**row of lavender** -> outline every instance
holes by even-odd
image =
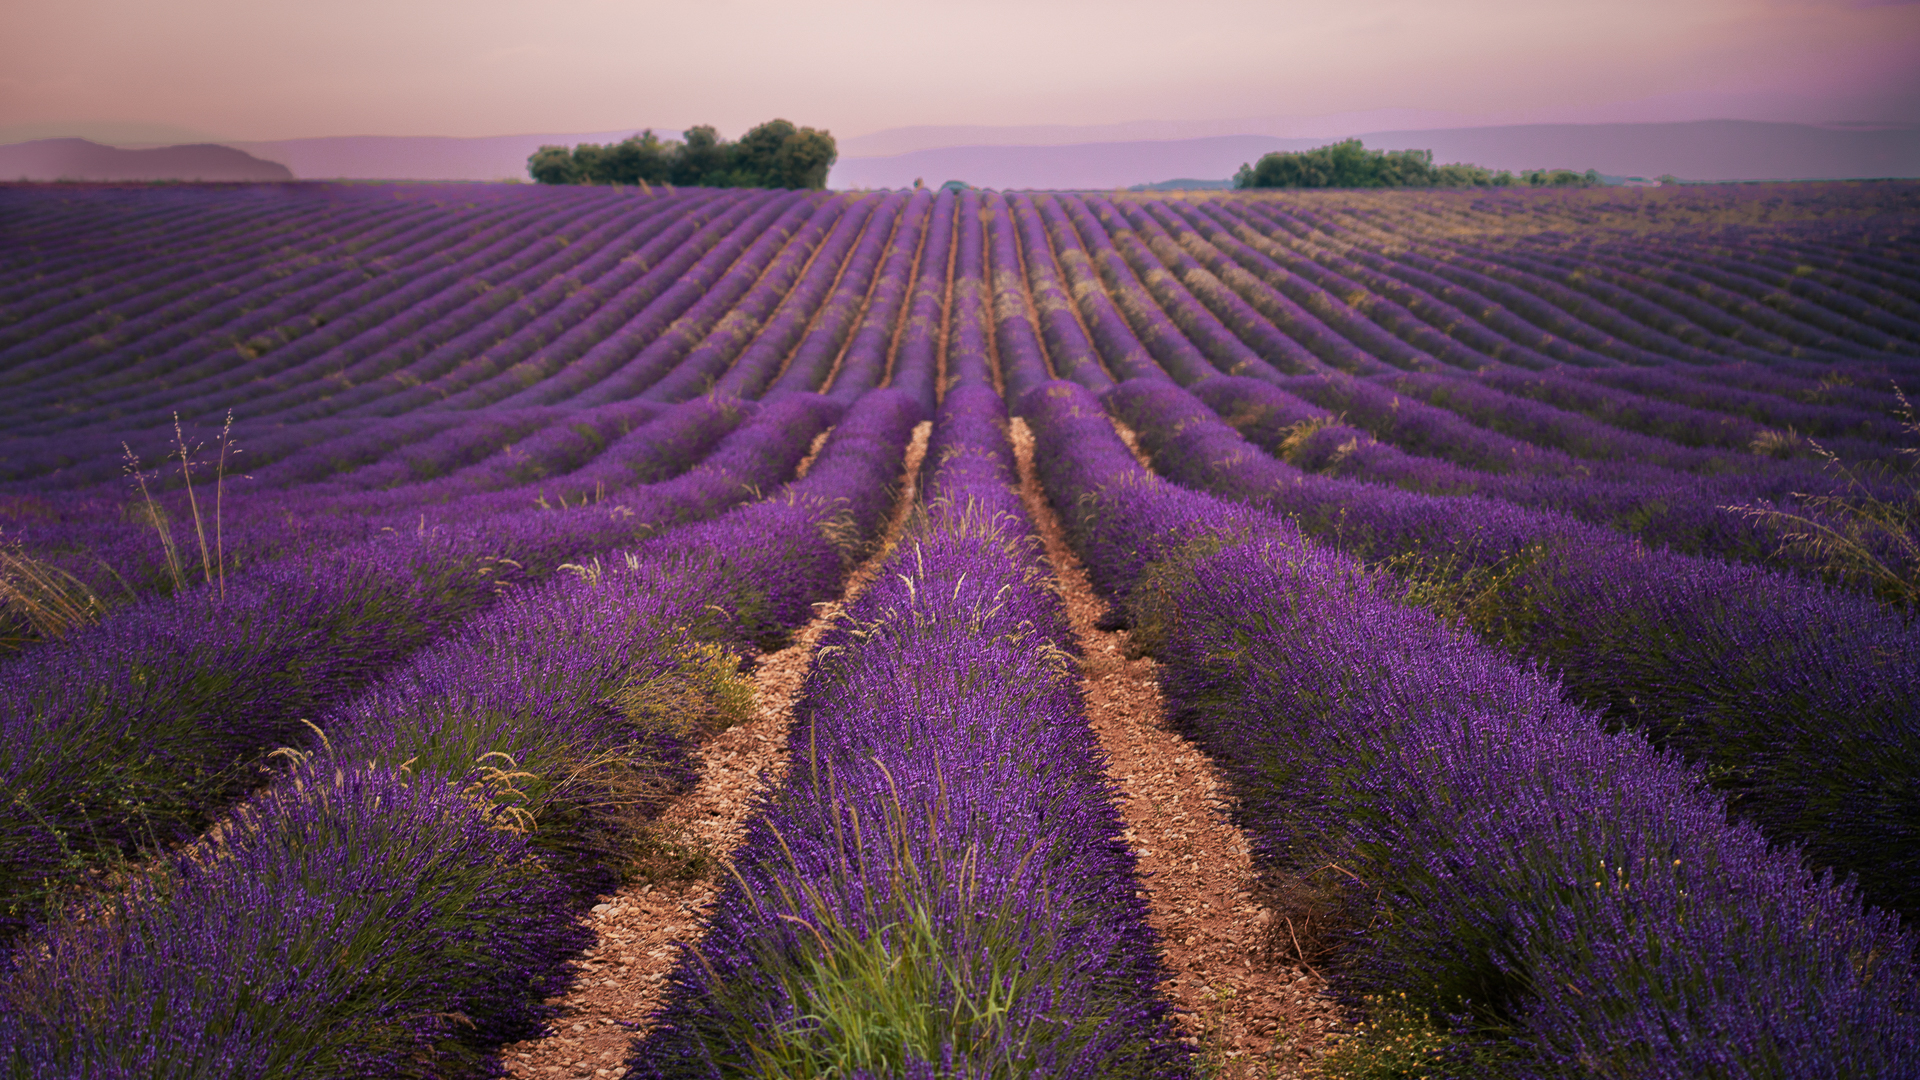
[[[9,662],[0,704],[0,770],[13,796],[0,811],[6,847],[0,857],[0,895],[8,930],[32,924],[68,890],[139,847],[194,834],[257,780],[259,755],[277,746],[303,743],[301,721],[346,699],[416,650],[440,640],[496,603],[503,591],[549,579],[568,561],[581,563],[673,523],[711,517],[786,478],[841,409],[820,398],[798,397],[759,409],[753,420],[726,434],[739,421],[738,406],[705,401],[682,407],[639,432],[655,466],[675,478],[621,489],[615,502],[552,510],[514,508],[470,517],[461,527],[377,535],[328,550],[280,557],[219,582],[144,600]]]
[[[831,377],[833,399],[844,404],[888,376],[915,255],[932,214],[931,198],[883,204],[859,231],[862,212],[849,213],[801,275],[810,250],[804,236],[784,246],[766,240],[736,259],[724,276],[727,289],[705,289],[707,278],[684,276],[672,286],[673,303],[647,314],[656,328],[679,313],[664,335],[639,351],[633,363],[661,377],[639,396],[590,407],[537,407],[408,413],[398,419],[349,427],[315,424],[273,429],[256,441],[244,427],[238,435],[254,494],[227,506],[237,554],[255,561],[381,530],[459,519],[474,509],[461,494],[534,485],[525,500],[575,501],[646,478],[607,468],[568,472],[612,437],[658,409],[715,384],[722,393],[782,395],[814,389]],[[93,484],[121,469],[104,438],[92,460],[80,459],[68,440],[44,440],[43,465],[65,465],[56,474],[15,486],[25,492],[6,508],[19,539],[99,591],[141,592],[174,584],[162,570],[168,557],[149,528],[119,520],[124,493],[105,483],[94,498],[46,497],[54,485]],[[931,405],[933,363],[909,334],[892,380]],[[163,429],[134,444],[148,461],[197,436]],[[179,493],[162,503],[172,520],[191,519],[189,498]],[[178,462],[154,478],[159,487],[180,486]],[[257,495],[259,488],[304,485],[283,498]],[[708,268],[727,267],[724,249],[705,258]],[[30,454],[12,463],[20,473],[34,469]],[[883,255],[888,279],[876,282]],[[906,203],[896,230],[893,210]]]
[[[282,764],[218,829],[139,876],[129,891],[52,921],[26,938],[5,987],[0,1036],[16,1075],[443,1075],[492,1044],[539,1030],[584,931],[567,914],[607,884],[623,814],[665,796],[686,774],[686,750],[709,732],[736,654],[772,644],[838,591],[845,572],[878,535],[920,406],[897,391],[875,391],[852,407],[802,481],[707,524],[683,527],[594,563],[594,572],[518,589],[385,676],[315,712],[321,741]]]
[[[734,327],[756,327],[808,264],[847,294],[863,293],[879,250],[917,245],[896,197],[827,200],[698,192],[657,199],[606,197],[583,204],[506,200],[458,219],[397,209],[393,198],[343,214],[329,203],[284,216],[289,246],[197,274],[187,294],[155,305],[152,275],[65,303],[18,304],[13,346],[0,356],[23,432],[112,423],[119,430],[162,422],[171,411],[211,418],[237,406],[256,420],[395,415],[414,409],[600,402],[647,390],[666,397],[723,371],[738,350],[716,341],[678,379],[656,387],[674,358],[730,311]],[[1302,223],[1308,210],[1262,200],[1162,201],[968,196],[962,211],[1047,215],[1054,253],[995,245],[995,291],[1006,274],[1035,300],[1064,272],[1081,307],[1098,306],[1085,285],[1109,292],[1157,361],[1176,377],[1200,357],[1231,372],[1263,363],[1285,373],[1593,366],[1869,355],[1897,361],[1915,352],[1912,289],[1895,271],[1861,267],[1853,293],[1824,283],[1841,271],[1814,267],[1782,285],[1817,293],[1804,319],[1761,303],[1701,266],[1686,291],[1648,279],[1649,298],[1584,270],[1499,265],[1431,243],[1385,256]],[[804,323],[822,287],[810,280],[784,310]],[[1145,326],[1156,322],[1189,341],[1155,341]],[[738,381],[767,377],[746,363]],[[1758,259],[1745,272],[1775,272]]]
[[[1920,1049],[1912,939],[1888,913],[1863,908],[1853,889],[1807,871],[1796,849],[1775,847],[1754,827],[1728,823],[1730,805],[1696,771],[1585,706],[1549,676],[1402,600],[1405,585],[1379,570],[1316,544],[1286,519],[1167,484],[1140,468],[1095,399],[1075,385],[1049,383],[1025,399],[1044,480],[1095,580],[1164,663],[1163,684],[1176,717],[1233,776],[1266,866],[1303,876],[1354,913],[1342,981],[1355,994],[1371,992],[1454,1028],[1454,1068],[1503,1068],[1523,1075],[1696,1076],[1905,1076]]]
[[[574,411],[485,411],[387,424],[308,447],[269,465],[258,478],[285,495],[252,493],[216,520],[215,568],[154,548],[152,522],[120,522],[113,498],[46,500],[54,520],[27,534],[41,556],[67,549],[114,576],[136,599],[96,629],[74,634],[9,666],[5,770],[19,797],[9,804],[3,890],[9,928],[31,925],[70,892],[136,849],[191,834],[255,781],[259,753],[302,737],[297,723],[488,608],[504,588],[532,583],[673,523],[712,515],[779,482],[838,411],[883,376],[899,342],[892,380],[926,408],[934,391],[933,321],[925,308],[944,283],[928,281],[915,294],[916,319],[896,333],[907,290],[855,281],[838,293],[831,320],[817,306],[841,280],[832,257],[800,268],[808,246],[768,244],[779,260],[727,270],[737,295],[780,311],[758,323],[741,318],[699,337],[726,304],[695,294],[703,322],[680,321],[676,349],[647,349],[676,376],[707,353],[759,359],[762,378],[736,388],[757,391],[797,346],[800,377],[776,390],[747,426],[708,452],[754,409],[731,398],[706,398],[661,413],[662,403],[625,401]],[[906,251],[915,255],[934,200],[925,197],[905,202]],[[892,233],[869,224],[855,254],[872,272]],[[805,393],[829,360],[844,374],[832,399]],[[172,496],[160,514],[199,524],[192,491]],[[520,444],[432,482],[411,484],[514,439]],[[798,277],[813,302],[794,304],[786,289]],[[845,252],[857,230],[843,227],[836,242]]]
[[[1170,1029],[1134,868],[1077,690],[1072,639],[1018,496],[1004,407],[992,388],[968,384],[946,395],[927,454],[925,515],[822,644],[789,732],[789,778],[757,811],[702,939],[682,954],[659,1022],[628,1060],[636,1075],[664,1077],[779,1076],[918,1077],[1186,1075],[1186,1051]]]
[[[893,353],[895,384],[907,386],[911,397],[930,404],[934,388],[934,357],[945,340],[945,363],[950,378],[978,384],[998,373],[1012,392],[1040,385],[1057,369],[1101,390],[1112,384],[1113,375],[1157,376],[1164,388],[1165,371],[1208,395],[1232,389],[1213,373],[1221,369],[1246,371],[1264,377],[1270,384],[1288,379],[1251,351],[1248,342],[1294,340],[1267,322],[1272,334],[1263,335],[1257,322],[1227,323],[1194,298],[1200,290],[1184,291],[1187,282],[1203,281],[1195,275],[1178,275],[1174,264],[1162,263],[1157,274],[1149,264],[1139,263],[1146,269],[1137,273],[1121,249],[1136,257],[1148,248],[1116,225],[1112,233],[1100,232],[1102,220],[1119,221],[1112,206],[1088,206],[1069,200],[1028,200],[1018,197],[1002,202],[989,199],[987,209],[997,210],[1004,206],[1012,213],[984,213],[978,196],[962,197],[958,220],[938,213],[931,214],[924,241],[915,241],[925,249],[920,260],[923,269],[942,268],[940,273],[923,272],[909,281],[878,281],[869,286],[864,304],[869,311],[885,296],[909,317],[903,326],[863,319],[859,335],[851,334],[852,312],[860,306],[847,300],[856,290],[840,287],[848,272],[839,271],[830,259],[797,255],[792,245],[768,243],[764,249],[742,243],[735,258],[743,260],[750,251],[761,250],[766,257],[751,274],[726,272],[738,288],[725,311],[745,313],[730,323],[718,315],[725,304],[706,305],[705,299],[695,300],[695,305],[712,314],[713,322],[697,342],[690,334],[671,339],[650,357],[649,363],[690,363],[707,372],[738,371],[757,348],[759,355],[780,358],[779,335],[797,335],[805,342],[813,328],[829,318],[824,311],[819,318],[800,314],[805,305],[773,305],[790,292],[821,297],[831,294],[841,305],[836,309],[828,302],[825,311],[839,311],[840,325],[852,342],[840,356],[843,368],[863,340],[867,343],[869,362],[875,357]],[[375,507],[397,513],[399,508],[450,506],[480,508],[463,500],[484,496],[494,481],[479,482],[477,488],[455,483],[441,490],[418,484],[384,490],[396,479],[416,475],[403,459],[372,462],[372,470],[358,481],[346,481],[344,486],[355,493],[348,501],[349,507]],[[208,739],[205,732],[190,732],[181,749],[158,755],[159,761],[134,755],[137,769],[153,769],[159,780],[154,790],[164,794],[187,777],[184,790],[200,792],[187,798],[189,802],[209,790],[206,764],[195,759],[197,738],[201,747],[217,744],[219,738]],[[308,695],[351,692],[356,680],[371,678],[378,670],[387,669],[423,641],[446,637],[448,628],[458,624],[457,616],[424,631],[420,639],[402,643],[369,661],[367,673],[347,674],[337,685],[332,681],[336,673],[321,664],[288,674],[297,681],[312,677],[327,688],[320,692],[304,681],[295,689]],[[846,237],[860,230],[859,249],[873,251],[867,265],[878,263],[883,248],[888,265],[911,265],[901,255],[910,245],[869,244],[869,237],[876,236],[870,221],[841,216],[830,226],[813,211],[802,220],[798,213],[791,219],[799,224],[795,236],[829,244],[833,236]],[[167,695],[217,695],[224,692],[218,677],[203,679],[202,669],[189,663],[187,669],[171,670],[163,663],[156,666],[162,678],[150,686],[141,672],[135,671],[136,690],[157,702],[157,713],[173,714],[178,703]],[[434,437],[450,435],[449,445],[468,446],[459,453],[477,453],[472,448],[498,444],[500,431],[526,431],[515,424],[529,423],[528,419],[495,412],[479,413],[471,424],[453,424],[431,430]],[[83,760],[102,761],[114,770],[124,767],[114,755],[112,740],[116,726],[126,724],[119,737],[123,740],[143,720],[107,711],[102,717],[77,715],[69,728],[88,739],[103,738],[108,751]],[[1433,398],[1455,404],[1491,388],[1450,378],[1435,381],[1432,376],[1409,376],[1387,373],[1390,389],[1408,394],[1425,387]],[[1709,454],[1690,458],[1670,443],[1645,447],[1626,441],[1627,451],[1617,455],[1610,451],[1589,455],[1597,460],[1619,455],[1642,469],[1637,456],[1644,451],[1673,458],[1659,466],[1672,474],[1692,469],[1710,473],[1722,459]],[[422,561],[429,594],[441,586],[432,582],[433,575],[470,573],[491,553],[483,549],[492,537],[488,531],[476,530],[466,536],[481,545],[441,564],[428,557]],[[79,821],[59,823],[44,833],[34,834],[35,823],[25,824],[21,835],[36,839],[44,850],[59,850],[62,858],[71,858],[66,846],[79,828],[91,828],[85,815]],[[583,552],[610,545],[604,540],[584,544],[570,532],[543,557],[528,560],[532,578],[550,570],[568,547]],[[472,604],[475,611],[494,602],[491,582],[462,581],[452,583],[455,604]],[[1886,791],[1868,792],[1870,805],[1893,808],[1895,815],[1879,815],[1872,825],[1888,820],[1897,822],[1901,796],[1898,775]],[[1562,379],[1535,396],[1560,395],[1562,400],[1577,400],[1593,408],[1618,405],[1616,401],[1566,398],[1567,394],[1591,385]],[[1462,405],[1460,412],[1488,421],[1515,409],[1516,398],[1496,396],[1492,406],[1475,415]],[[381,645],[370,636],[362,640],[352,638],[352,604],[359,601],[348,601],[338,624],[350,626],[345,639],[350,646]],[[403,578],[391,576],[382,580],[387,589],[369,588],[359,596],[391,602],[394,582],[406,583]],[[1280,398],[1254,396],[1247,399],[1262,407],[1282,407],[1298,411],[1312,407]],[[1863,633],[1844,640],[1840,652],[1863,646],[1872,649],[1874,629],[1870,624]],[[350,563],[359,538],[349,537],[316,546],[325,550],[346,552]],[[1370,380],[1342,380],[1321,376],[1318,383],[1350,392],[1353,386],[1378,385]],[[945,254],[950,248],[954,265],[953,304],[946,305]],[[236,582],[236,588],[253,588],[250,597],[260,597],[271,591],[265,578]],[[501,514],[511,514],[510,504],[526,498],[526,491],[509,492],[496,501]],[[475,762],[464,776],[470,785],[484,781],[490,775]],[[787,453],[796,455],[810,431],[786,441]],[[611,423],[637,422],[644,410],[622,413]],[[186,809],[186,814],[205,814],[219,799]],[[83,877],[90,868],[83,857],[78,866],[62,866],[64,873],[79,870]],[[1779,759],[1788,769],[1798,765],[1798,758],[1791,751]],[[122,850],[125,838],[110,838],[104,851]],[[126,642],[140,642],[139,625],[123,633]],[[1776,668],[1763,668],[1763,672],[1789,670],[1792,664],[1775,658]],[[1644,483],[1646,474],[1619,477],[1622,483]],[[276,684],[265,687],[244,687],[264,694],[282,691]],[[1892,656],[1903,656],[1904,639],[1894,639]],[[1537,521],[1513,532],[1522,544],[1526,530],[1540,526]],[[1553,433],[1564,434],[1566,427],[1563,418],[1555,417]],[[617,524],[596,527],[613,530],[612,535],[631,536]],[[1555,524],[1542,535],[1563,536],[1565,527]],[[369,607],[374,622],[385,621],[388,613]],[[148,638],[163,620],[147,617]],[[1175,426],[1202,418],[1171,415]],[[1063,240],[1070,236],[1077,245],[1086,238],[1077,255]],[[1111,287],[1096,276],[1091,283],[1099,289],[1087,288],[1089,274],[1106,275]],[[1505,387],[1525,389],[1536,384],[1509,381]],[[1854,770],[1852,762],[1841,762],[1843,778]],[[1897,725],[1891,757],[1899,758]],[[1205,459],[1208,471],[1226,458]],[[1903,706],[1889,698],[1895,719]],[[151,793],[141,793],[152,797],[153,805],[164,807],[164,801]],[[495,526],[491,518],[476,518],[473,523]],[[182,827],[178,819],[163,825],[176,831]],[[269,619],[263,628],[270,633],[278,626]],[[448,521],[460,521],[460,512],[449,513]],[[408,492],[409,487],[430,488],[427,492]],[[1720,617],[1708,611],[1708,626]],[[1602,435],[1608,434],[1604,425],[1592,425]],[[1843,800],[1851,804],[1851,792],[1842,791]],[[1061,254],[1055,257],[1049,245],[1058,245]],[[1842,837],[1842,847],[1859,839]],[[1142,389],[1133,386],[1126,391],[1137,396]],[[495,563],[523,573],[523,567]],[[538,543],[531,543],[528,551],[543,550]],[[832,282],[831,287],[819,284],[824,276]],[[795,328],[811,323],[804,335]],[[827,347],[819,346],[815,355],[825,355]],[[56,792],[51,801],[57,804],[63,796]],[[47,759],[35,755],[34,760],[44,765]],[[312,654],[324,658],[324,647]],[[1528,420],[1539,418],[1523,409]],[[488,470],[505,463],[494,460]],[[1266,490],[1255,483],[1248,490]],[[1788,627],[1788,638],[1795,641],[1792,628]],[[335,623],[324,623],[332,634]],[[406,630],[408,619],[397,620]],[[448,537],[457,549],[459,539]],[[924,207],[930,200],[914,200]],[[1736,466],[1742,463],[1737,457],[1730,462]],[[1389,413],[1401,407],[1389,404]],[[296,706],[302,699],[296,694],[293,699]],[[381,493],[367,499],[368,491]],[[1788,661],[1800,654],[1787,653]],[[1483,564],[1469,562],[1468,569]],[[477,473],[466,478],[477,482]],[[396,445],[408,445],[403,437]],[[1501,549],[1496,542],[1488,550]],[[757,337],[751,330],[762,327]],[[187,608],[175,607],[176,615]],[[255,700],[241,695],[239,701]],[[1366,500],[1355,494],[1364,507]],[[1870,840],[1873,829],[1865,830]]]

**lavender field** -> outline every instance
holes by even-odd
[[[1605,189],[1152,194],[808,191],[404,184],[0,186],[0,1071],[15,1077],[546,1076],[941,1078],[1271,1076],[1920,1077],[1920,434],[1903,394],[1920,393],[1920,183],[1882,182]],[[1117,750],[1123,719],[1169,747],[1150,769]],[[1123,655],[1152,705],[1114,706]]]

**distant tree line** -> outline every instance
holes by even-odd
[[[1359,139],[1353,139],[1301,152],[1276,152],[1263,155],[1255,165],[1243,165],[1233,179],[1234,188],[1361,188],[1412,187],[1585,187],[1599,184],[1602,178],[1594,169],[1582,173],[1566,170],[1496,171],[1472,164],[1434,165],[1431,150],[1382,151],[1365,149]]]
[[[661,139],[649,130],[613,145],[579,144],[570,150],[563,146],[543,146],[528,158],[531,177],[542,184],[666,184],[710,187],[823,188],[829,168],[837,158],[837,148],[830,133],[776,119],[751,129],[735,143],[721,140],[713,126],[698,126],[683,132],[683,141]]]

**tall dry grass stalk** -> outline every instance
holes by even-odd
[[[219,439],[213,517],[214,544],[209,549],[206,523],[202,514],[193,482],[193,457],[202,447],[188,445],[177,412],[174,417],[176,444],[167,461],[178,458],[195,531],[205,583],[211,588],[217,588],[220,599],[225,597],[225,568],[223,519],[224,483],[229,459],[240,452],[232,440],[233,415],[229,410]],[[188,574],[172,532],[167,512],[154,498],[137,455],[123,442],[127,473],[134,478],[142,497],[141,513],[159,537],[174,590],[179,593],[186,588]]]
[[[1780,536],[1783,551],[1811,559],[1837,580],[1863,587],[1910,619],[1920,611],[1920,472],[1909,472],[1909,491],[1896,498],[1883,497],[1827,449],[1810,440],[1811,449],[1846,483],[1829,494],[1794,493],[1800,504],[1796,508],[1744,505],[1725,508],[1773,527]],[[1893,387],[1903,428],[1916,442],[1900,452],[1920,459],[1920,419],[1898,384]]]

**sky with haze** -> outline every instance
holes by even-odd
[[[774,115],[833,131],[846,151],[891,153],[918,148],[912,131],[861,140],[885,129],[961,125],[1023,130],[982,133],[982,141],[1068,141],[1094,127],[1128,139],[1243,134],[1322,136],[1349,130],[1535,122],[1728,118],[1831,122],[1920,122],[1920,2],[1869,0],[1344,0],[822,0],[812,3],[718,0],[666,4],[581,0],[12,0],[0,49],[0,141],[67,134],[135,141],[260,140],[366,134],[476,136],[715,124],[729,138]]]

